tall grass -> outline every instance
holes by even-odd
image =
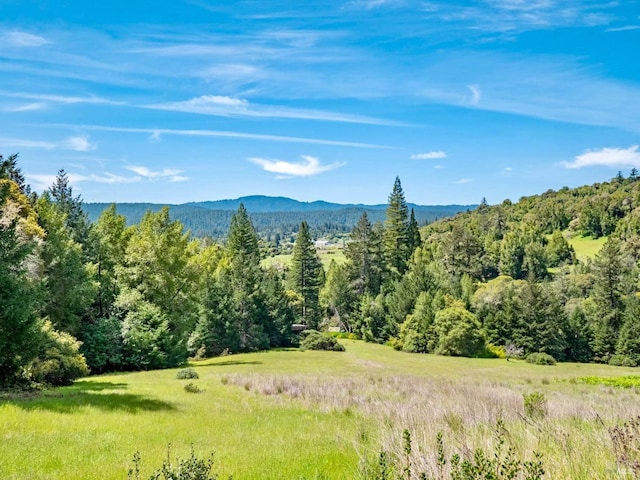
[[[169,442],[173,453],[184,457],[192,446],[200,457],[215,452],[216,471],[223,477],[233,474],[234,479],[356,479],[360,465],[377,459],[381,449],[398,458],[405,456],[404,429],[411,433],[411,463],[426,470],[437,467],[437,436],[440,431],[448,454],[470,455],[476,448],[494,449],[496,421],[503,421],[507,439],[521,458],[530,458],[534,451],[541,453],[549,479],[574,479],[625,478],[619,470],[608,429],[640,415],[640,397],[636,390],[581,383],[582,377],[618,377],[637,373],[635,369],[602,365],[559,364],[553,367],[531,365],[520,361],[450,358],[402,353],[382,346],[344,340],[345,353],[286,350],[217,358],[191,364],[200,378],[191,380],[203,393],[185,393],[183,381],[176,379],[177,370],[133,373],[89,378],[31,399],[0,398],[0,478],[23,479],[125,479],[134,452],[140,451],[143,459],[141,478],[161,466]],[[524,396],[539,392],[546,401],[546,415],[526,415]]]

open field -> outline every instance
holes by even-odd
[[[574,248],[577,257],[581,262],[589,258],[594,258],[607,240],[607,237],[601,237],[597,239],[590,237],[575,236],[568,239],[568,243]]]
[[[345,263],[346,259],[342,248],[338,247],[334,247],[332,248],[327,248],[317,249],[317,253],[326,271],[333,259],[339,264]],[[291,261],[292,255],[290,254],[281,254],[271,257],[267,257],[262,261],[262,265],[267,268],[273,265],[277,267],[288,267]]]
[[[582,381],[582,377],[611,377],[637,374],[637,369],[585,364],[531,365],[521,361],[453,358],[397,352],[387,347],[345,340],[346,352],[278,351],[221,357],[192,364],[201,379],[176,380],[176,370],[170,370],[91,377],[30,400],[0,400],[0,479],[125,479],[135,450],[141,453],[143,475],[160,466],[170,442],[172,452],[185,458],[192,444],[198,456],[215,451],[215,470],[238,479],[357,479],[360,458],[374,458],[382,447],[392,453],[401,450],[403,428],[411,430],[415,444],[413,464],[429,469],[434,457],[435,433],[442,431],[447,448],[464,452],[479,447],[490,448],[497,418],[504,419],[510,443],[526,459],[534,450],[543,454],[548,478],[628,478],[618,472],[607,429],[640,414],[638,388],[616,388]],[[547,415],[540,418],[528,418],[524,409],[523,394],[541,392],[547,400]],[[187,393],[182,387],[192,380],[205,393]]]

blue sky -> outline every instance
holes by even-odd
[[[1,0],[0,15],[0,154],[20,153],[20,167],[37,191],[49,186],[59,168],[64,168],[85,201],[142,201],[170,203],[231,198],[252,194],[281,195],[307,201],[320,199],[348,203],[385,203],[396,176],[400,176],[407,200],[421,204],[478,203],[484,196],[491,204],[557,188],[607,180],[640,164],[640,5],[638,1],[527,0],[429,1],[396,0],[250,1],[175,0],[170,1]]]

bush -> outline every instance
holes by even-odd
[[[540,419],[545,417],[547,413],[547,400],[545,395],[541,392],[533,392],[529,394],[523,394],[524,406],[525,413],[527,417],[535,419]]]
[[[175,462],[171,461],[170,448],[167,449],[167,458],[163,463],[162,467],[149,476],[149,480],[217,480],[219,475],[211,473],[213,462],[213,454],[210,455],[208,459],[201,459],[196,456],[192,446],[190,457],[184,460],[176,457]],[[128,480],[140,480],[140,455],[137,451],[133,457],[134,466],[128,470]]]
[[[184,390],[188,393],[202,393],[205,391],[201,389],[198,386],[191,382],[184,386]]]
[[[43,326],[41,349],[37,358],[31,362],[28,369],[31,380],[35,382],[52,386],[69,385],[76,379],[90,374],[84,357],[79,351],[80,343],[72,336],[64,332],[59,332],[54,329],[50,321],[46,321]]]
[[[556,361],[551,355],[540,352],[535,353],[530,353],[526,358],[526,362],[529,363],[539,365],[555,365]]]
[[[307,330],[305,338],[300,342],[300,347],[305,350],[316,350],[339,351],[343,351],[346,349],[335,338],[325,334],[323,334],[315,330]]]
[[[176,378],[180,380],[189,379],[198,379],[199,377],[198,373],[197,373],[193,368],[189,367],[187,368],[179,369],[176,375]]]
[[[633,367],[637,367],[637,362],[631,358],[625,355],[613,355],[610,359],[608,363],[613,366]]]

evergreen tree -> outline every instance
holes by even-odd
[[[83,258],[85,260],[91,249],[89,231],[90,223],[87,216],[82,207],[82,199],[80,195],[74,196],[73,189],[70,184],[68,176],[64,169],[60,169],[53,184],[49,189],[48,192],[53,202],[65,216],[65,224],[70,230],[74,241],[81,245],[85,251]]]
[[[75,241],[70,230],[65,224],[66,216],[51,200],[49,193],[45,192],[37,201],[36,206],[41,227],[46,231],[46,238],[41,253],[41,258],[43,263],[44,285],[45,294],[42,309],[42,316],[48,316],[56,329],[77,336],[80,330],[82,322],[95,298],[97,285],[93,278],[92,267],[83,262],[82,246]]]
[[[384,227],[384,239],[385,255],[388,269],[397,275],[403,274],[406,269],[407,262],[411,254],[410,248],[409,229],[409,220],[408,209],[401,184],[400,179],[396,177],[393,189],[389,197]]]
[[[616,354],[627,356],[637,364],[640,364],[640,299],[636,294],[628,298],[622,325],[616,347]]]
[[[384,267],[384,259],[380,233],[380,223],[375,229],[370,222],[365,211],[351,232],[349,241],[345,247],[344,252],[347,262],[347,267],[353,291],[359,295],[366,293],[377,295],[380,289],[382,278],[382,271]]]
[[[18,154],[13,154],[5,159],[0,153],[0,178],[8,179],[17,185],[21,193],[27,196],[32,192],[29,186],[25,184],[25,178],[17,164]]]
[[[418,223],[415,217],[414,209],[412,207],[410,214],[409,222],[408,227],[408,240],[410,255],[418,247],[421,245],[421,237]]]
[[[598,254],[593,264],[594,286],[592,295],[597,307],[597,314],[592,327],[594,334],[592,347],[597,357],[606,361],[614,352],[619,332],[622,325],[624,306],[624,295],[628,289],[625,282],[629,272],[623,258],[620,241],[614,238],[609,238]]]
[[[288,279],[291,290],[301,295],[303,300],[300,313],[302,322],[313,329],[317,329],[320,320],[319,295],[321,280],[322,267],[313,242],[310,235],[307,223],[303,221],[300,225],[294,246],[291,262],[288,274]]]

